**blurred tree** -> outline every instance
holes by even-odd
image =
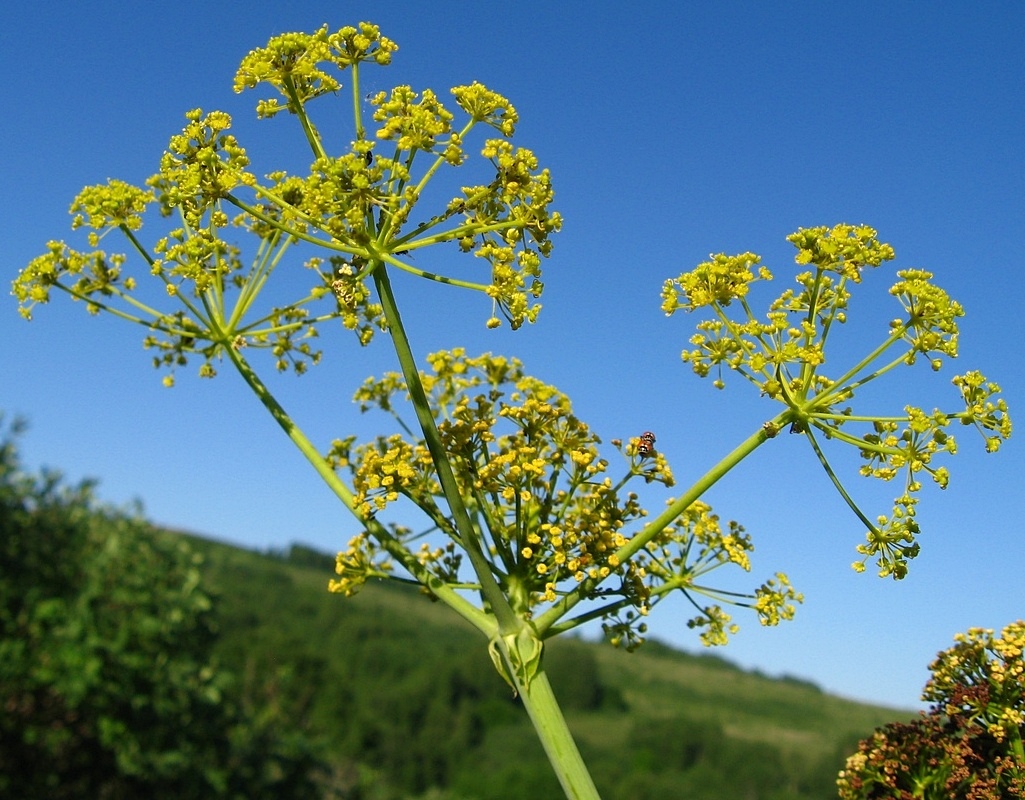
[[[23,426],[16,424],[0,431],[0,713],[0,796],[30,798],[111,798],[312,797],[317,759],[301,731],[279,735],[274,705],[253,703],[248,711],[231,695],[232,675],[211,663],[209,653],[217,634],[212,597],[201,587],[200,558],[181,537],[159,534],[135,515],[97,507],[90,483],[67,487],[55,472],[30,475],[21,470],[14,439]]]
[[[563,708],[567,710],[594,711],[601,709],[612,710],[626,710],[626,705],[620,692],[602,681],[593,648],[589,647],[578,641],[565,641],[560,640],[552,643],[544,655],[552,673],[551,682]]]
[[[657,768],[683,771],[693,768],[700,760],[708,760],[713,753],[719,753],[724,747],[725,737],[720,725],[716,722],[677,718],[644,719],[634,725],[630,742],[634,750],[636,771],[643,772]]]

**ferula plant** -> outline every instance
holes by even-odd
[[[932,673],[921,698],[932,706],[910,723],[891,723],[861,742],[857,752],[849,758],[837,781],[841,800],[920,798],[924,800],[999,800],[1025,797],[1025,637],[1025,621],[1019,620],[1006,626],[998,635],[991,629],[974,628],[955,636],[955,645],[939,654],[929,668]]]
[[[242,59],[234,90],[262,89],[257,117],[293,116],[310,152],[310,170],[301,176],[272,168],[258,177],[225,112],[189,110],[183,132],[172,137],[155,175],[138,187],[117,180],[84,189],[71,205],[72,227],[88,229],[88,250],[54,241],[18,275],[13,288],[26,319],[58,289],[94,313],[106,312],[141,325],[168,387],[179,368],[196,359],[202,377],[212,377],[225,362],[235,369],[355,519],[356,533],[338,558],[331,590],[350,596],[369,580],[412,581],[478,629],[499,672],[520,695],[568,798],[598,797],[544,672],[544,642],[595,620],[612,643],[631,649],[642,643],[650,611],[669,596],[682,595],[704,644],[722,644],[737,628],[726,608],[750,608],[764,626],[791,618],[802,597],[779,572],[741,593],[727,589],[717,570],[749,571],[752,539],[737,522],[724,522],[700,498],[736,464],[786,429],[802,435],[867,532],[856,568],[873,558],[881,575],[902,578],[918,549],[916,507],[923,480],[946,486],[956,427],[975,428],[993,452],[1011,429],[999,388],[974,371],[953,378],[956,409],[893,408],[889,417],[854,410],[860,388],[924,360],[937,370],[956,353],[959,306],[921,270],[901,270],[893,287],[894,320],[862,358],[842,367],[827,359],[827,339],[846,317],[849,296],[867,271],[895,257],[870,227],[845,225],[803,229],[790,236],[802,273],[759,317],[748,304],[748,288],[772,277],[754,254],[716,255],[662,287],[662,310],[705,314],[682,357],[700,376],[738,372],[777,406],[762,425],[656,513],[643,508],[633,488],[646,483],[674,487],[673,472],[649,430],[611,442],[614,452],[573,412],[569,397],[527,374],[518,360],[453,347],[416,363],[391,280],[407,276],[483,294],[486,328],[535,322],[543,287],[541,266],[561,225],[550,176],[532,152],[511,142],[519,116],[509,100],[477,83],[452,88],[452,110],[434,92],[402,86],[364,98],[360,73],[389,63],[398,47],[372,24],[280,35]],[[385,334],[398,367],[362,383],[354,397],[360,408],[392,415],[392,429],[364,444],[346,433],[318,448],[273,396],[249,359],[267,349],[277,369],[302,373],[321,359],[316,336],[327,325],[349,329],[360,346]],[[860,510],[826,458],[827,446],[853,446],[864,461],[862,474],[899,484],[893,510],[875,518]],[[351,97],[353,126],[348,133],[323,133],[310,116],[313,100]],[[471,259],[468,266],[445,275],[416,267],[415,255],[433,246]],[[140,233],[145,213],[153,208],[167,220],[146,244]],[[125,255],[99,248],[115,230],[128,243]],[[302,281],[309,287],[292,298],[280,296]]]

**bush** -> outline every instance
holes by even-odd
[[[181,537],[160,534],[136,516],[95,506],[90,483],[67,487],[55,472],[32,477],[20,469],[13,437],[20,425],[0,435],[0,724],[0,794],[11,797],[100,798],[310,797],[317,760],[302,734],[278,735],[273,714],[248,715],[231,693],[232,676],[209,661],[217,629],[212,597],[201,587],[200,558]]]

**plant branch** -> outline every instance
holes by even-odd
[[[340,479],[331,466],[291,418],[248,364],[230,344],[225,344],[224,349],[233,364],[267,410],[325,483],[360,523],[424,586],[490,639],[496,632],[495,620],[489,615],[475,606],[430,572],[380,523],[374,519],[365,517],[359,510],[352,492]]]
[[[805,429],[805,434],[811,444],[827,475],[840,495],[855,514],[870,531],[877,532],[877,527],[866,517],[847,492],[839,480],[825,456],[810,428]]]
[[[722,477],[771,437],[767,429],[771,427],[777,430],[792,421],[793,411],[788,408],[747,438],[710,469],[683,494],[636,534],[622,547],[615,554],[621,564],[626,564],[634,555],[651,541]],[[597,579],[586,578],[573,591],[537,618],[534,623],[540,635],[544,636],[549,628],[592,592],[601,581]]]
[[[294,81],[290,74],[282,74],[282,82],[289,100],[289,104],[294,107],[294,113],[298,117],[305,136],[312,149],[315,158],[326,158],[326,153],[318,136],[306,113],[304,102],[300,100]]]

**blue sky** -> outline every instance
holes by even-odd
[[[98,3],[8,8],[0,25],[0,67],[6,77],[0,132],[4,156],[0,182],[1,275],[6,283],[53,238],[73,239],[66,208],[80,187],[112,178],[143,182],[190,108],[225,109],[262,173],[278,166],[277,157],[305,159],[304,142],[290,119],[254,122],[255,92],[234,96],[230,84],[240,57],[278,32],[373,21],[401,46],[392,67],[364,74],[368,92],[403,83],[439,91],[477,79],[510,98],[522,117],[516,138],[551,168],[565,227],[547,264],[541,321],[518,332],[483,330],[490,308],[479,299],[410,280],[395,285],[418,353],[459,345],[521,357],[529,370],[570,394],[578,414],[607,440],[654,430],[682,485],[694,479],[777,410],[735,378],[719,393],[678,360],[695,320],[659,312],[660,284],[716,252],[759,252],[784,284],[795,271],[785,236],[799,227],[846,222],[871,224],[897,250],[897,267],[922,266],[967,309],[956,372],[977,368],[1002,385],[1013,413],[1024,408],[1021,243],[1025,237],[1025,55],[1025,9],[1018,3],[716,3],[453,3]],[[863,534],[799,437],[779,437],[720,483],[708,497],[722,516],[743,523],[756,541],[753,578],[784,569],[807,598],[795,622],[770,630],[739,614],[743,631],[721,654],[753,669],[808,678],[841,695],[906,707],[916,704],[931,658],[967,626],[1000,627],[1025,614],[1022,476],[1025,458],[1015,438],[993,457],[965,435],[947,492],[923,491],[921,554],[902,583],[855,575],[849,567]],[[96,476],[108,501],[140,499],[153,520],[255,548],[282,547],[296,539],[333,552],[355,532],[354,524],[228,368],[212,383],[182,372],[174,390],[164,389],[133,328],[58,301],[25,324],[10,297],[0,308],[0,410],[30,419],[22,451],[27,464],[60,467],[71,479]],[[376,430],[347,400],[364,377],[395,367],[384,346],[362,351],[342,336],[325,338],[325,362],[306,377],[272,379],[272,388],[315,441]],[[897,310],[887,293],[893,266],[865,281],[860,313],[881,331]],[[697,650],[684,605],[666,603],[652,619],[652,635]],[[903,406],[903,390],[953,401],[948,372],[936,383],[921,369],[876,398]],[[892,493],[850,478],[870,513],[888,513]]]

